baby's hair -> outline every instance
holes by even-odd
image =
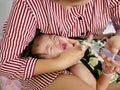
[[[36,33],[34,38],[33,39],[29,44],[27,47],[26,45],[26,47],[20,55],[20,58],[26,58],[32,56],[30,57],[37,58],[38,55],[36,55],[32,54],[32,50],[34,43],[35,39],[41,36],[42,34],[40,31],[40,29],[36,29]]]

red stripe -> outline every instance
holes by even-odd
[[[25,59],[19,59],[18,57],[19,55],[30,41],[31,41],[35,33],[35,28],[40,28],[43,33],[56,34],[66,36],[76,36],[80,37],[81,36],[85,37],[88,33],[88,31],[93,32],[91,33],[99,34],[103,32],[99,29],[101,29],[106,25],[108,20],[110,17],[110,11],[111,13],[112,19],[116,27],[120,24],[120,5],[118,5],[118,1],[120,2],[119,0],[92,0],[87,4],[80,7],[75,7],[71,9],[66,12],[62,5],[60,5],[48,0],[17,0],[13,2],[13,7],[10,14],[8,21],[4,24],[3,29],[3,38],[1,41],[0,52],[1,50],[1,58],[2,64],[0,67],[0,72],[4,74],[9,76],[23,79],[30,78],[33,76],[34,69],[35,67],[36,59],[31,58]],[[48,84],[49,84],[61,73],[49,73],[51,74],[46,74],[42,77],[39,76],[38,78],[34,80],[29,83],[26,82],[25,86],[26,85],[32,85],[29,87],[32,87],[36,85],[41,89]],[[78,20],[79,15],[80,17],[81,15],[82,19],[83,20]],[[84,32],[82,36],[81,33]],[[107,9],[107,13],[105,13],[106,11]],[[110,1],[109,3],[107,2]]]

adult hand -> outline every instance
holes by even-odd
[[[105,61],[102,63],[102,68],[104,73],[107,74],[112,74],[110,75],[114,74],[114,73],[119,71],[119,68],[110,64],[109,62]]]
[[[115,53],[120,55],[120,36],[118,35],[111,37],[106,44],[105,47],[111,51]]]
[[[48,59],[39,59],[37,60],[34,72],[34,75],[37,75],[45,73],[53,72],[65,69],[75,64],[83,57],[85,52],[87,48],[87,46],[79,44],[79,43],[75,41],[72,41],[70,42],[74,44],[74,47],[71,47],[63,52],[58,56],[54,58]],[[92,38],[92,37],[91,35],[88,39],[88,42],[91,42]],[[47,64],[47,68],[46,66]]]
[[[79,44],[73,41],[75,46],[70,48],[66,50],[62,53],[61,52],[60,56],[56,57],[58,59],[59,65],[62,65],[64,67],[62,68],[67,68],[75,64],[83,57],[85,52],[88,47],[89,46]],[[89,42],[90,43],[93,37],[94,36],[90,35],[87,40],[87,42]]]
[[[118,35],[111,37],[107,42],[105,46],[105,48],[106,48],[112,52],[116,54],[120,55],[120,36]],[[101,54],[101,55],[103,58],[105,60],[113,65],[117,67],[120,67],[120,60],[114,60],[114,58],[110,59],[108,56]]]

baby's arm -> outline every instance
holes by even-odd
[[[87,83],[90,87],[95,88],[96,88],[96,80],[92,74],[89,70],[84,64],[80,63],[81,64],[77,64],[69,68],[70,71],[76,76],[80,79]]]

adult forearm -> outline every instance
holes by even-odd
[[[64,69],[64,65],[63,67],[58,61],[60,60],[54,59],[38,59],[36,63],[34,71],[34,75],[37,75],[45,73],[53,72],[58,71]]]
[[[97,90],[106,90],[107,86],[108,87],[111,77],[112,76],[107,76],[103,74],[102,74],[98,80],[97,83]]]
[[[38,59],[36,63],[34,71],[34,75],[38,75],[39,74],[52,72],[62,70],[67,68],[77,63],[80,59],[81,58],[82,58],[86,49],[86,46],[80,46],[82,45],[78,46],[80,45],[73,47],[67,50],[66,50],[57,57],[52,59]]]

